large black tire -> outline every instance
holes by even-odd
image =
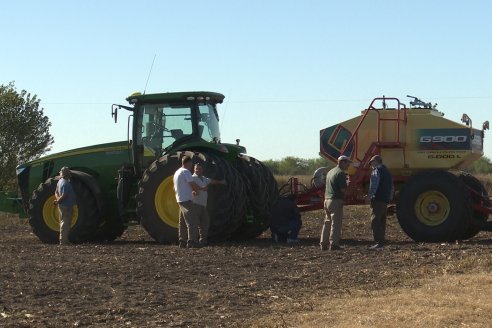
[[[246,205],[246,200],[244,192],[244,185],[239,172],[235,169],[231,163],[214,153],[208,152],[203,157],[204,175],[215,180],[225,180],[227,184],[211,184],[208,188],[208,196],[207,209],[210,219],[209,239],[213,241],[218,241],[228,239],[233,235],[241,224],[245,217]]]
[[[153,239],[159,243],[168,244],[177,242],[177,233],[179,225],[179,207],[176,201],[173,182],[173,176],[175,172],[181,165],[177,154],[172,155],[166,155],[155,161],[144,172],[142,178],[138,184],[139,189],[137,196],[137,214],[140,219],[141,224]]]
[[[50,178],[39,186],[33,193],[32,199],[30,201],[29,221],[34,233],[42,242],[49,243],[57,243],[59,240],[59,216],[57,206],[53,204],[55,189],[59,178]],[[74,176],[71,182],[76,195],[77,205],[75,208],[69,238],[71,242],[78,243],[92,241],[95,235],[99,225],[99,213],[96,200],[88,188]]]
[[[246,212],[246,216],[240,226],[234,234],[234,239],[250,239],[258,236],[269,228],[271,219],[271,211],[278,198],[278,188],[277,183],[270,170],[264,166],[261,162],[251,157],[247,158],[240,158],[234,163],[240,174],[245,186],[245,194],[247,207]]]
[[[139,185],[139,191],[137,197],[137,213],[143,226],[152,237],[159,243],[173,243],[177,241],[179,207],[176,201],[173,182],[173,174],[180,166],[180,156],[176,154],[163,156],[152,164],[144,173]],[[194,153],[190,151],[186,154],[191,156],[194,163],[201,162],[204,168],[204,175],[210,178],[219,180],[226,179],[226,185],[209,185],[207,209],[210,218],[209,239],[213,241],[228,239],[236,229],[244,216],[244,202],[242,182],[236,170],[226,161],[219,156],[211,153]]]
[[[469,188],[470,188],[476,192],[469,192],[473,204],[481,204],[487,207],[490,207],[490,202],[486,188],[482,184],[478,179],[471,175],[465,172],[463,172],[459,175],[459,179]],[[471,219],[470,221],[471,223],[466,231],[464,231],[462,235],[462,239],[468,239],[473,237],[478,234],[482,230],[473,222],[485,222],[488,218],[488,214],[479,211],[473,210]]]
[[[453,241],[461,239],[463,232],[469,228],[472,211],[472,204],[469,192],[465,191],[465,186],[459,178],[447,171],[428,171],[413,176],[403,186],[397,201],[397,215],[399,223],[405,233],[415,241],[424,242],[432,242]]]

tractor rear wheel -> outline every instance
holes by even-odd
[[[208,193],[207,210],[210,218],[209,239],[217,241],[228,239],[235,233],[245,218],[246,205],[246,201],[244,189],[244,183],[239,173],[231,163],[217,154],[209,152],[199,157],[205,159],[202,163],[204,170],[204,175],[211,179],[220,180],[225,180],[226,185],[218,184],[210,184],[208,188]]]
[[[30,216],[29,221],[34,233],[42,242],[49,243],[57,243],[59,240],[59,219],[58,208],[54,203],[56,186],[58,182],[58,178],[50,178],[39,186],[33,193],[32,199],[30,201]],[[77,203],[75,207],[69,237],[70,241],[75,243],[91,241],[94,237],[99,224],[99,213],[96,200],[88,188],[74,176],[71,181],[74,191],[76,195]]]
[[[251,157],[247,158],[239,158],[236,163],[236,167],[240,174],[245,186],[246,209],[246,216],[240,226],[234,234],[234,238],[239,239],[250,239],[258,236],[269,228],[271,219],[271,210],[278,198],[278,187],[275,179],[271,171],[264,166],[261,162]]]
[[[179,207],[176,201],[173,180],[174,173],[180,166],[180,155],[174,154],[164,156],[153,163],[144,173],[139,185],[139,189],[137,197],[137,213],[143,226],[158,243],[173,243],[177,241],[179,222]],[[195,153],[189,150],[186,154],[192,157],[193,163],[202,163],[204,170],[204,175],[212,179],[225,180],[227,185],[215,184],[209,185],[207,209],[210,219],[209,240],[223,240],[228,238],[235,232],[244,216],[245,207],[242,182],[236,170],[228,162],[217,155],[210,153]]]
[[[466,187],[471,189],[475,192],[469,191],[473,204],[481,204],[487,207],[490,207],[490,202],[486,188],[482,184],[478,179],[471,175],[464,172],[459,175],[459,179],[464,183]],[[488,214],[483,213],[479,211],[473,210],[470,222],[471,222],[467,230],[462,233],[462,239],[468,239],[473,237],[478,234],[481,230],[478,226],[473,224],[473,222],[485,222],[488,218]]]
[[[469,226],[469,219],[472,214],[471,199],[469,194],[465,189],[463,182],[457,176],[445,171],[427,171],[411,177],[404,185],[400,192],[397,202],[397,215],[400,225],[406,234],[415,241],[429,242],[452,241],[460,239],[463,232],[467,230]]]
[[[173,181],[173,176],[175,172],[181,165],[177,154],[172,155],[166,155],[155,161],[151,165],[144,173],[142,178],[138,184],[137,205],[137,215],[139,216],[141,224],[151,236],[159,243],[175,243],[177,240],[177,233],[179,225],[179,208],[175,196]]]

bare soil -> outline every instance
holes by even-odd
[[[411,241],[401,230],[394,217],[390,217],[387,234],[390,244],[381,252],[367,250],[372,242],[366,207],[353,206],[346,209],[343,230],[343,250],[335,252],[321,252],[318,245],[323,212],[304,213],[300,244],[293,246],[273,244],[268,232],[253,241],[216,243],[202,249],[179,249],[176,245],[157,245],[140,226],[130,226],[122,238],[111,244],[90,244],[63,246],[43,244],[33,235],[25,222],[0,225],[0,327],[238,327],[265,326],[290,327],[285,317],[316,310],[318,299],[345,297],[352,294],[370,293],[392,288],[418,288],[426,279],[459,274],[492,271],[492,233],[483,232],[469,240],[457,243],[422,244]]]

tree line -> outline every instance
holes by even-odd
[[[30,161],[39,157],[48,151],[54,140],[49,131],[51,124],[47,116],[44,115],[42,106],[40,107],[40,99],[25,90],[17,92],[14,82],[11,82],[7,85],[0,85],[0,190],[15,190],[16,184],[16,168],[19,164]]]
[[[0,190],[16,190],[16,180],[15,169],[20,164],[37,158],[49,151],[54,140],[49,131],[51,123],[40,105],[41,99],[25,90],[18,92],[13,81],[6,85],[0,85]],[[278,160],[268,159],[262,163],[271,170],[274,175],[287,176],[312,175],[317,168],[324,167],[332,168],[335,164],[322,157],[307,159],[292,156],[288,156]],[[483,157],[470,165],[466,170],[473,174],[492,174],[492,164],[489,158]]]
[[[269,168],[274,175],[296,176],[299,175],[312,175],[317,168],[324,167],[328,167],[330,168],[334,166],[334,163],[324,158],[320,157],[313,159],[305,159],[297,157],[289,156],[279,160],[267,160],[262,162],[265,166]]]
[[[290,156],[277,160],[267,160],[262,162],[270,169],[274,175],[285,176],[312,175],[317,168],[324,167],[330,168],[334,166],[334,163],[321,157],[314,159],[305,159],[297,157]],[[464,170],[472,174],[492,174],[492,164],[490,159],[486,157],[483,157],[473,163]]]

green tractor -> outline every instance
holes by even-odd
[[[121,236],[129,224],[139,222],[158,243],[173,243],[177,242],[178,214],[179,210],[173,187],[173,174],[180,167],[181,157],[186,154],[195,162],[203,164],[205,176],[216,179],[226,179],[226,185],[210,185],[207,206],[211,221],[209,236],[211,240],[255,238],[268,228],[271,208],[278,198],[277,184],[271,172],[259,161],[246,155],[246,149],[237,142],[233,144],[221,143],[217,107],[225,99],[222,94],[210,92],[181,92],[177,93],[144,94],[136,93],[128,97],[129,106],[112,105],[112,117],[117,121],[118,111],[123,109],[131,112],[128,119],[128,140],[75,149],[47,156],[18,166],[17,173],[22,202],[29,216],[29,222],[34,232],[42,242],[51,243],[58,242],[59,226],[58,212],[53,202],[60,167],[67,166],[73,171],[72,182],[77,195],[77,204],[69,238],[74,242],[112,241]]]

